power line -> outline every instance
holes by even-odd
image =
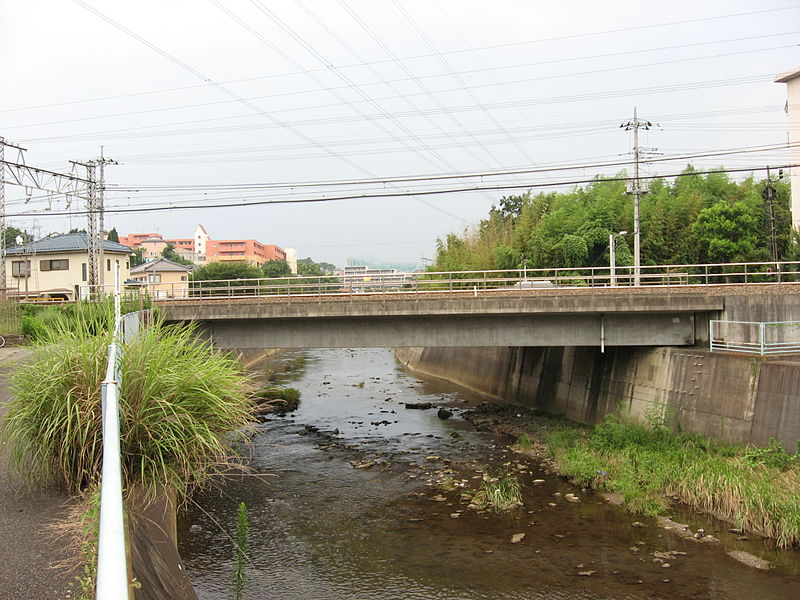
[[[216,88],[238,102],[244,105],[256,113],[312,144],[348,165],[359,171],[364,171],[360,166],[326,147],[297,129],[283,122],[234,92],[200,72],[181,60],[169,53],[92,7],[82,0],[72,0],[82,6],[116,28],[149,48],[155,52],[198,78],[211,84]]]
[[[258,189],[269,188],[286,189],[308,187],[327,187],[347,185],[423,182],[471,178],[481,178],[512,175],[525,175],[550,171],[560,171],[591,168],[601,168],[628,165],[628,161],[623,160],[598,163],[569,164],[562,166],[552,166],[530,167],[518,169],[494,170],[445,174],[434,174],[416,175],[381,178],[319,181],[303,181],[284,183],[269,182],[238,184],[183,184],[169,185],[149,184],[137,186],[118,184],[108,187],[118,191],[153,190],[163,190],[178,189],[182,190],[199,189]],[[789,149],[799,144],[784,144],[753,146],[727,149],[698,153],[661,157],[647,161],[654,163],[755,153],[776,150]]]
[[[492,45],[440,51],[442,55],[455,55],[525,45],[533,45],[548,42],[581,37],[611,34],[645,28],[656,28],[766,13],[796,9],[797,6],[784,7],[708,17],[641,26],[631,28],[590,32],[568,36],[538,39]],[[524,66],[533,66],[569,62],[588,59],[606,58],[632,54],[639,54],[674,49],[754,40],[796,34],[796,30],[789,32],[772,32],[762,35],[689,43],[653,48],[645,48],[577,57],[563,58],[496,67],[491,69],[518,68]],[[195,85],[174,87],[115,95],[11,108],[0,109],[0,113],[34,110],[91,102],[113,100],[196,89],[214,85],[209,83]],[[298,71],[220,81],[224,85],[250,82],[258,80],[296,76]],[[393,62],[392,58],[370,61],[361,61],[349,64],[335,65],[336,69],[356,68]],[[408,62],[421,59],[434,57],[436,55],[430,53],[400,57],[400,60]],[[327,67],[308,71],[320,74],[329,71]],[[460,72],[467,73],[484,72],[485,68]]]
[[[440,183],[447,186],[452,179],[466,180],[478,178],[482,179],[511,175],[528,175],[553,171],[590,170],[628,165],[628,160],[607,160],[599,162],[602,157],[592,157],[593,162],[577,163],[553,163],[533,168],[528,167],[498,171],[464,172],[452,174],[434,174],[412,175],[379,179],[311,181],[282,183],[266,182],[223,184],[145,184],[137,186],[130,184],[113,184],[105,189],[114,194],[137,193],[137,199],[152,198],[162,199],[183,196],[191,196],[191,201],[196,201],[199,191],[205,196],[204,200],[217,201],[228,195],[236,195],[250,191],[286,190],[293,194],[299,189],[327,187],[350,187],[363,193],[371,190],[363,186],[374,186],[372,190],[384,190],[387,183],[428,183]],[[707,150],[652,159],[648,162],[670,162],[727,156],[733,159],[742,160],[745,154],[774,152],[789,149],[797,145],[782,144],[771,146],[752,146],[719,150]],[[282,194],[266,195],[262,193],[255,196],[240,196],[242,200],[274,197]],[[50,198],[47,196],[31,197],[23,203]],[[159,192],[165,193],[157,195],[139,195],[140,192]],[[7,202],[7,205],[20,204],[22,200]],[[777,156],[771,162],[779,162],[785,158]]]
[[[505,81],[502,85],[514,85],[581,76],[643,68],[718,58],[726,58],[737,55],[758,53],[797,47],[797,43],[770,47],[735,51],[705,56],[695,56],[645,63],[547,75]],[[104,119],[202,107],[206,107],[245,101],[262,100],[287,96],[295,97],[300,95],[318,93],[318,88],[304,91],[290,91],[242,98],[237,95],[230,100],[222,100],[124,112],[80,117],[12,126],[5,129],[14,129],[99,120]],[[461,87],[435,90],[435,93],[448,93],[458,91],[468,91],[458,73],[451,69],[451,72],[426,76],[412,75],[407,78],[392,80],[391,84],[412,81],[419,83],[425,79],[451,76],[462,82]],[[326,86],[310,71],[306,71],[316,82],[346,105],[351,106],[359,101],[346,101],[337,95],[338,90],[349,89],[356,84],[338,87]],[[299,64],[256,32],[243,21],[237,21],[267,44],[292,64]],[[381,100],[403,99],[407,96],[430,95],[430,90],[421,93],[382,97]],[[497,82],[489,82],[470,86],[474,88],[493,87]],[[479,110],[485,110],[478,99],[470,94]],[[361,83],[360,87],[368,87],[388,82]],[[223,11],[237,19],[227,8],[221,7]],[[302,107],[286,110],[302,110]]]
[[[138,213],[219,208],[242,208],[248,206],[255,206],[285,204],[302,204],[336,202],[340,201],[372,199],[376,200],[420,196],[428,196],[472,192],[512,190],[517,189],[538,189],[596,183],[598,178],[589,178],[551,182],[523,184],[508,184],[493,186],[479,186],[434,190],[407,191],[389,192],[381,194],[357,194],[328,197],[320,197],[296,199],[258,200],[250,202],[236,202],[194,205],[139,207],[124,208],[111,207],[105,211],[110,214]],[[690,177],[715,173],[733,173],[765,171],[767,167],[752,166],[748,168],[703,170],[639,177],[640,180],[662,179]],[[38,216],[67,216],[87,214],[81,211],[72,212],[49,212]],[[632,177],[603,177],[602,182],[630,182]],[[769,167],[779,169],[786,169],[800,166],[796,164],[785,164]],[[9,217],[29,217],[31,213],[20,213]]]
[[[658,94],[735,86],[768,81],[772,81],[773,75],[768,73],[759,75],[656,86],[645,88],[632,88],[589,93],[492,103],[485,105],[493,110],[500,109],[591,101],[601,99],[654,94]],[[264,124],[249,124],[212,128],[146,132],[124,136],[110,136],[119,139],[137,137],[161,137],[165,135],[184,135],[218,133],[287,126],[292,131],[297,127],[320,125],[350,123],[359,121],[358,117],[326,117],[310,119]],[[26,138],[26,142],[61,141],[88,141],[108,139],[110,134],[144,130],[172,125],[149,125],[130,128],[34,138]],[[400,118],[447,113],[460,113],[473,112],[481,109],[473,105],[450,106],[425,109],[418,112],[399,111],[394,114],[395,118]],[[242,115],[231,117],[217,117],[195,120],[190,122],[206,122],[242,118]],[[316,111],[340,105],[327,103],[302,108]],[[298,111],[298,107],[274,110],[273,113]],[[385,118],[379,114],[370,114],[366,117],[371,120]],[[375,100],[380,101],[394,98],[381,97]],[[407,95],[414,96],[423,94],[414,92]],[[301,136],[308,142],[309,138]]]

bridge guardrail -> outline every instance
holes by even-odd
[[[423,271],[411,273],[394,273],[387,276],[358,277],[350,275],[338,275],[191,281],[187,282],[140,284],[128,291],[146,293],[157,301],[178,301],[209,298],[296,297],[309,296],[360,296],[366,294],[433,294],[445,292],[520,293],[535,289],[554,288],[575,288],[690,287],[724,285],[774,285],[800,282],[800,261],[778,262],[711,263],[705,264],[641,266],[640,286],[634,286],[633,266],[617,266],[612,276],[610,267],[486,270],[474,271]]]
[[[709,320],[710,346],[711,351],[723,351],[750,354],[755,354],[763,356],[795,353],[800,352],[800,321],[764,322]]]

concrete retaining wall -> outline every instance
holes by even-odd
[[[735,355],[725,355],[694,348],[607,348],[604,354],[596,348],[431,348],[397,349],[398,358],[412,369],[448,380],[491,397],[564,416],[574,421],[591,424],[601,421],[607,414],[623,412],[643,421],[651,417],[662,417],[682,429],[734,442],[765,445],[771,436],[777,438],[788,451],[794,451],[800,435],[800,363]]]

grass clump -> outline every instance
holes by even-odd
[[[565,426],[550,428],[542,435],[558,470],[580,485],[621,494],[627,509],[637,514],[654,515],[666,512],[670,506],[670,498],[676,498],[695,509],[710,513],[744,528],[775,539],[782,548],[800,544],[800,462],[796,455],[788,455],[774,439],[767,448],[736,446],[694,434],[673,433],[657,422],[641,425],[610,416],[592,429]]]
[[[250,526],[246,504],[242,502],[238,505],[237,518],[237,522],[234,540],[236,551],[233,574],[233,590],[235,600],[241,600],[244,596],[246,577],[246,560],[249,544],[249,534]]]
[[[507,473],[493,474],[486,472],[478,490],[471,492],[470,507],[480,510],[491,510],[497,512],[516,508],[522,504],[522,496],[520,484],[516,477]]]
[[[519,435],[517,439],[514,444],[514,448],[519,451],[524,452],[530,451],[533,446],[531,439],[526,433],[522,433],[524,434]]]
[[[254,396],[259,403],[257,410],[263,414],[275,413],[278,414],[284,414],[294,411],[298,408],[301,394],[298,389],[287,387],[270,386],[263,387],[255,392]]]
[[[167,487],[182,495],[228,465],[232,456],[231,435],[250,423],[253,410],[246,393],[246,380],[235,360],[214,351],[208,343],[197,341],[192,327],[167,325],[157,322],[145,328],[129,343],[124,345],[120,364],[122,387],[120,414],[122,468],[125,488],[140,484],[148,494]],[[105,374],[107,345],[112,341],[109,331],[96,331],[98,321],[91,315],[79,315],[73,323],[57,325],[50,329],[30,359],[11,374],[11,387],[14,398],[9,404],[5,422],[0,433],[10,449],[10,464],[33,484],[43,485],[54,483],[73,494],[100,480],[102,456],[100,384]]]

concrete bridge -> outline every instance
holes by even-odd
[[[717,317],[725,307],[725,296],[708,288],[591,288],[403,294],[369,294],[301,296],[270,296],[234,299],[226,298],[185,299],[156,303],[167,321],[196,322],[218,348],[388,347],[539,346],[687,346],[707,337],[707,319]]]

